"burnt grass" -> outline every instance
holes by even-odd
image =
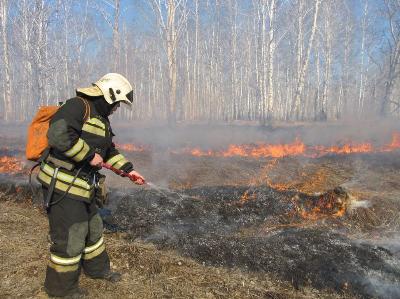
[[[387,249],[351,239],[344,233],[339,233],[328,225],[306,226],[294,226],[286,225],[300,220],[298,215],[293,214],[293,198],[297,193],[277,191],[267,187],[238,187],[222,186],[220,187],[203,187],[186,190],[181,195],[167,190],[136,189],[125,193],[113,192],[108,214],[104,218],[105,222],[112,227],[127,230],[133,239],[137,238],[156,244],[159,249],[173,249],[204,264],[233,268],[237,267],[248,271],[269,273],[292,283],[295,287],[312,286],[319,289],[330,289],[340,293],[345,291],[367,298],[400,298],[400,261]],[[319,197],[297,194],[300,202],[316,202]],[[266,223],[279,228],[263,233],[256,228],[265,227]],[[249,199],[245,201],[241,201],[245,192]],[[339,195],[343,190],[333,191]],[[254,233],[245,233],[246,229]]]
[[[156,190],[149,187],[121,190],[110,190],[110,204],[100,211],[109,231],[126,231],[131,239],[138,239],[155,244],[158,249],[175,250],[181,255],[192,258],[203,264],[231,268],[237,268],[254,273],[267,273],[292,284],[297,288],[310,286],[323,290],[332,290],[338,293],[349,293],[366,298],[400,298],[400,259],[388,249],[351,238],[346,232],[331,225],[340,220],[331,220],[328,210],[326,219],[310,226],[301,224],[303,220],[296,211],[296,207],[311,207],[319,201],[321,196],[312,196],[292,191],[278,191],[266,186],[216,186],[212,187],[200,187],[184,190],[179,193],[166,189]],[[0,175],[0,192],[3,198],[10,200],[24,200],[33,196],[24,176],[15,176]],[[338,188],[324,194],[346,199],[346,190]],[[41,204],[39,189],[36,185],[33,203],[37,205]]]

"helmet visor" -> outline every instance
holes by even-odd
[[[126,97],[131,104],[133,103],[133,94],[134,96],[133,91],[132,89],[130,92],[126,94]]]

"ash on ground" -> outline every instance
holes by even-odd
[[[350,293],[367,298],[400,298],[400,258],[386,244],[374,245],[370,242],[362,242],[351,235],[352,223],[360,220],[353,212],[337,218],[337,211],[349,204],[350,198],[345,189],[337,188],[324,193],[312,196],[292,191],[278,191],[266,186],[252,187],[239,187],[221,186],[189,189],[181,193],[165,190],[139,189],[130,189],[126,192],[112,190],[110,194],[110,205],[101,211],[107,228],[112,231],[119,230],[127,231],[130,238],[142,240],[156,244],[159,249],[173,249],[185,256],[190,257],[204,264],[232,268],[239,268],[246,271],[266,273],[291,283],[298,288],[310,286],[323,290],[332,290],[339,293]],[[22,177],[1,175],[0,180],[0,192],[3,198],[11,200],[23,200],[31,196],[31,189]],[[40,192],[37,185],[33,202],[40,206]],[[315,219],[316,207],[320,214],[320,219]],[[311,220],[306,215],[312,215]]]
[[[340,225],[341,221],[336,217],[338,206],[345,205],[349,198],[344,189],[338,188],[319,195],[312,196],[294,192],[277,191],[268,187],[232,187],[222,186],[185,190],[184,195],[172,192],[147,189],[135,189],[126,194],[112,191],[110,211],[104,220],[107,224],[127,230],[132,238],[136,238],[155,243],[160,249],[172,249],[206,264],[228,267],[238,267],[250,271],[271,273],[282,279],[292,282],[295,287],[311,286],[321,289],[330,289],[339,292],[348,291],[364,297],[400,298],[400,260],[387,249],[364,242],[355,241],[349,235],[349,226]],[[314,205],[321,213],[321,219],[310,222],[303,214],[315,212]],[[338,200],[337,205],[331,203],[334,197]],[[352,219],[349,214],[348,221]]]
[[[181,195],[165,189],[157,190],[138,188],[122,193],[120,188],[129,182],[110,174],[107,180],[117,189],[111,192],[110,205],[102,213],[109,230],[126,230],[132,239],[139,239],[156,244],[161,249],[171,249],[206,264],[274,275],[280,280],[288,281],[298,288],[309,285],[321,289],[331,289],[340,294],[350,292],[360,297],[400,298],[400,261],[398,232],[400,228],[399,176],[400,162],[400,152],[351,155],[331,155],[315,159],[296,157],[282,158],[273,163],[272,158],[252,159],[241,157],[226,159],[215,157],[196,157],[168,154],[164,147],[161,151],[124,153],[140,172],[153,181],[178,189],[183,189]],[[25,200],[31,196],[26,181],[26,175],[14,174],[10,176],[0,175],[0,197],[11,200]],[[22,151],[14,146],[3,150],[0,154],[13,157],[21,155]],[[361,201],[354,203],[346,190],[335,186],[349,186]],[[40,197],[34,196],[33,202],[40,205]],[[290,140],[297,134],[291,133]]]

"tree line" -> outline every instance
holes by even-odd
[[[217,121],[249,120],[262,122],[297,120],[320,121],[348,118],[385,117],[397,117],[400,113],[399,87],[400,39],[400,0],[147,0],[127,1],[113,0],[49,0],[0,0],[0,36],[1,70],[0,117],[6,121],[30,119],[39,105],[53,104],[73,96],[75,88],[88,85],[106,72],[119,72],[126,76],[135,86],[134,108],[130,111],[120,111],[118,117],[125,119],[148,120],[191,121],[196,120]]]

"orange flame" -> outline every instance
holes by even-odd
[[[198,157],[210,156],[221,157],[232,157],[237,156],[241,157],[266,158],[281,158],[289,156],[302,156],[314,158],[320,157],[329,154],[337,154],[341,155],[346,154],[387,152],[400,149],[400,133],[394,132],[390,143],[381,147],[376,147],[371,143],[359,143],[349,142],[342,145],[326,146],[322,145],[310,146],[305,145],[298,137],[292,143],[286,144],[267,144],[263,143],[236,145],[230,144],[227,149],[218,151],[214,150],[203,150],[199,148],[186,148],[172,152],[176,154],[189,154]]]
[[[337,145],[327,146],[323,145],[307,146],[297,137],[292,143],[284,144],[268,144],[260,142],[251,144],[245,144],[239,145],[231,144],[224,150],[206,150],[199,148],[184,148],[171,151],[172,154],[185,154],[197,157],[207,157],[211,156],[220,157],[241,157],[264,158],[281,158],[289,156],[302,156],[312,158],[317,158],[329,154],[336,154],[341,155],[359,153],[367,153],[388,152],[400,149],[400,132],[393,132],[391,141],[387,144],[381,147],[377,147],[370,143],[356,143],[349,141],[341,145]],[[116,144],[116,148],[129,152],[144,152],[152,149],[148,146],[128,144]]]
[[[391,143],[383,147],[381,151],[386,152],[392,151],[400,148],[400,133],[396,132],[395,131],[392,135],[392,138]]]
[[[342,154],[363,153],[375,152],[373,145],[369,143],[355,144],[353,144],[349,143],[342,146],[329,146],[331,147],[317,146],[313,147],[313,150],[315,150],[317,154],[317,156],[320,156],[331,153],[338,154]]]
[[[313,220],[317,220],[326,217],[333,217],[335,218],[344,216],[346,212],[346,201],[342,198],[331,193],[322,194],[316,202],[308,202],[300,203],[298,197],[292,199],[292,203],[294,207],[294,211],[298,213],[303,219]]]
[[[228,149],[224,151],[211,151],[213,150],[204,151],[198,148],[190,149],[187,148],[182,150],[181,152],[195,156],[199,157],[206,156],[229,157],[239,156],[246,157],[253,157],[257,158],[262,157],[268,157],[279,158],[292,155],[301,155],[305,153],[306,147],[302,142],[297,139],[291,144],[275,144],[271,145],[263,143],[255,144],[233,145],[229,145]],[[177,150],[173,153],[179,153]]]
[[[245,204],[247,201],[256,199],[256,194],[252,193],[254,194],[249,195],[249,190],[245,191],[244,193],[239,200],[238,204],[241,205]]]
[[[139,146],[134,144],[115,144],[116,148],[121,149],[128,152],[143,152],[147,150],[149,149],[143,146]]]

